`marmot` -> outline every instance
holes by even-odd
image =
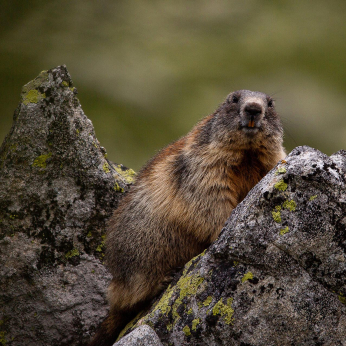
[[[121,330],[140,309],[162,291],[175,269],[181,267],[193,257],[200,253],[217,238],[224,224],[234,208],[277,162],[286,156],[283,146],[283,131],[280,119],[275,110],[273,98],[263,93],[244,90],[240,90],[229,94],[223,104],[212,114],[203,119],[185,136],[163,149],[146,164],[139,173],[135,183],[124,197],[110,219],[106,241],[106,262],[113,276],[109,289],[110,313],[101,326],[91,345],[112,345]]]

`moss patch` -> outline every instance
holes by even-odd
[[[47,165],[46,160],[50,158],[52,155],[51,151],[50,153],[38,156],[34,161],[32,165],[34,167],[42,168],[46,168]]]
[[[281,180],[273,186],[275,187],[275,188],[281,191],[285,191],[287,189],[288,185],[282,180]]]
[[[222,301],[222,297],[215,305],[212,310],[214,316],[215,315],[220,315],[225,318],[224,319],[225,323],[228,324],[232,323],[234,311],[231,306],[233,301],[233,298],[231,298],[227,299],[227,301],[226,306]]]

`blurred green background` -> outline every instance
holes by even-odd
[[[13,0],[0,2],[0,143],[9,131],[12,121],[12,115],[19,101],[21,87],[42,71],[65,63],[79,92],[79,98],[85,113],[93,121],[98,139],[107,150],[109,159],[137,170],[160,148],[188,132],[199,119],[213,112],[229,92],[238,89],[258,90],[273,95],[285,128],[285,145],[288,151],[299,145],[309,145],[329,154],[346,147],[345,107],[346,103],[345,67],[346,57],[346,2],[341,0],[287,1],[216,0],[212,1],[141,1],[137,0],[117,1],[106,0],[92,1],[82,0],[36,1]]]

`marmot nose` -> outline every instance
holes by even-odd
[[[262,112],[263,110],[261,105],[257,103],[253,102],[246,105],[244,109],[244,113],[249,116],[251,117],[255,117],[259,116]]]

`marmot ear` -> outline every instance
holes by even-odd
[[[240,99],[239,95],[235,94],[232,96],[231,102],[234,103],[238,103],[239,101],[239,97]]]
[[[275,105],[274,101],[271,97],[267,97],[267,102],[268,108],[273,108]]]

